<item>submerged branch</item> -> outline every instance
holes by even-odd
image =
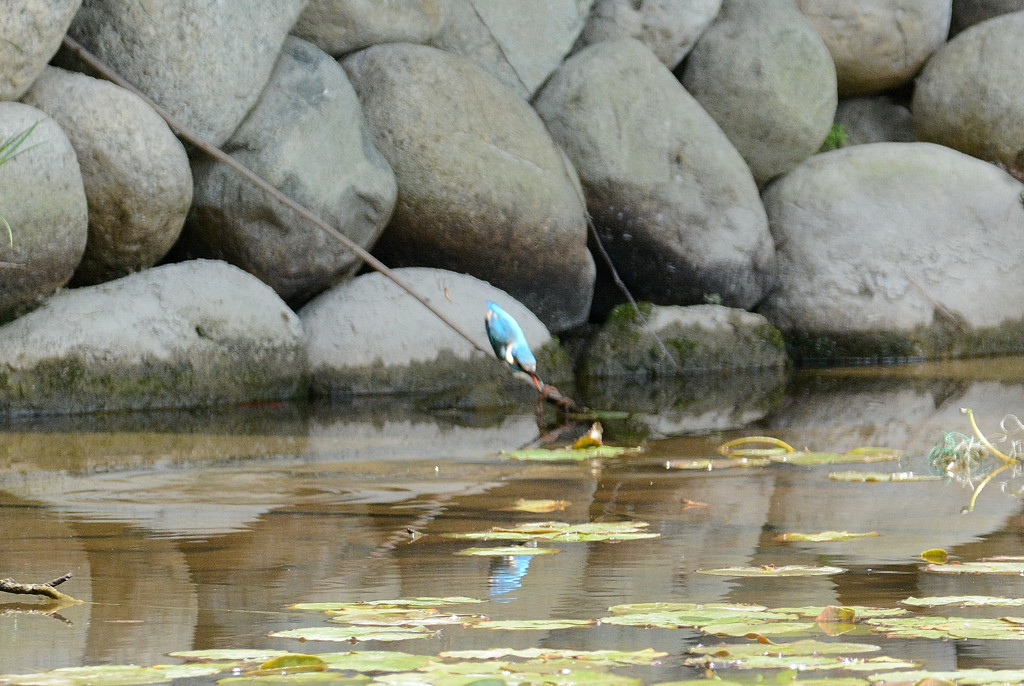
[[[59,591],[55,587],[73,578],[71,572],[43,584],[29,584],[19,583],[10,578],[0,579],[0,592],[23,595],[33,595],[42,596],[53,600],[79,602],[72,597]]]

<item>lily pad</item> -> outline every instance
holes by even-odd
[[[322,659],[314,655],[295,653],[290,653],[284,655],[278,656],[264,662],[259,665],[259,671],[272,671],[305,672],[324,671],[328,668],[326,662]]]
[[[770,456],[772,462],[782,463],[801,466],[811,466],[831,464],[856,463],[865,464],[899,460],[905,453],[890,448],[874,447],[861,447],[842,453],[803,451]]]
[[[507,546],[483,548],[469,548],[458,551],[454,554],[465,556],[524,556],[547,555],[557,554],[563,551],[557,548],[543,547]]]
[[[497,648],[489,650],[477,650],[447,651],[440,653],[439,657],[466,660],[491,660],[509,657],[538,660],[567,659],[590,662],[602,665],[650,665],[669,655],[665,652],[649,648],[634,651],[600,650],[587,651],[583,650],[538,648],[521,649]]]
[[[977,639],[1000,640],[1024,640],[1024,627],[1014,621],[1006,619],[949,617],[915,616],[904,618],[879,618],[866,620],[873,630],[889,637],[939,639]]]
[[[268,635],[277,638],[291,638],[300,640],[321,641],[345,641],[349,642],[366,641],[397,641],[430,637],[435,634],[426,628],[416,626],[410,627],[400,626],[390,627],[368,626],[354,626],[349,625],[341,627],[314,627],[293,629],[274,632]]]
[[[698,569],[697,573],[724,576],[769,578],[778,577],[811,576],[816,576],[837,574],[847,571],[843,568],[830,566],[794,565],[785,565],[781,566],[769,565],[764,565],[757,567],[732,567],[712,569]]]
[[[948,682],[962,686],[983,686],[991,684],[1014,684],[1024,681],[1024,670],[992,670],[980,668],[945,672],[909,671],[872,674],[868,676],[874,686],[883,686],[891,683],[910,684],[925,683],[929,681],[936,683]]]
[[[806,533],[790,532],[781,534],[774,537],[773,540],[787,542],[833,542],[865,537],[875,537],[880,536],[878,532],[823,531],[814,533]]]
[[[846,655],[881,651],[881,646],[859,643],[828,642],[812,639],[802,639],[784,643],[761,644],[757,643],[723,644],[709,646],[699,645],[687,650],[691,654],[703,655],[727,659],[746,659],[751,657],[768,655],[779,656],[808,655]]]
[[[665,469],[704,471],[711,471],[724,469],[764,467],[772,463],[766,458],[744,458],[727,459],[719,458],[701,458],[665,461]]]
[[[420,627],[462,624],[477,621],[481,615],[472,615],[448,613],[441,613],[436,611],[414,610],[375,612],[370,608],[365,610],[343,611],[327,611],[332,617],[330,621],[336,623],[357,626],[373,626],[382,627],[405,626],[415,626]]]
[[[513,506],[507,509],[513,511],[518,511],[534,513],[545,513],[565,510],[571,503],[566,500],[542,499],[526,500],[528,499],[518,499]]]
[[[513,630],[551,630],[594,626],[595,620],[551,619],[544,620],[488,620],[475,623],[473,628],[488,629]]]
[[[833,472],[828,475],[829,480],[853,482],[907,482],[936,481],[943,480],[945,477],[934,475],[924,475],[907,472],[888,473],[884,472],[844,471],[846,472]]]
[[[931,572],[949,574],[1005,574],[1020,575],[1024,574],[1024,561],[980,561],[976,562],[970,562],[939,564],[930,564],[923,567],[924,571]]]
[[[397,651],[351,651],[336,653],[327,653],[317,655],[332,669],[369,673],[413,671],[424,668],[434,663],[435,659],[429,656],[408,653]]]
[[[617,457],[628,454],[642,453],[642,447],[625,447],[601,445],[597,445],[578,449],[570,448],[548,449],[528,449],[508,451],[501,451],[500,455],[523,461],[583,461],[593,459]]]
[[[932,607],[946,605],[956,605],[962,607],[1020,606],[1024,606],[1024,597],[1014,597],[1016,598],[971,595],[965,596],[948,596],[912,597],[905,599],[900,603],[913,607]]]
[[[656,610],[622,613],[599,619],[602,625],[611,625],[668,628],[702,628],[710,624],[761,624],[774,621],[783,622],[794,622],[799,619],[799,615],[764,609],[755,611],[725,607],[703,607],[699,608],[672,610]]]
[[[132,665],[102,665],[60,668],[44,672],[28,674],[8,674],[0,676],[0,683],[24,686],[125,686],[164,683],[178,679],[210,676],[222,672],[224,668],[219,665],[192,664],[143,667]]]
[[[943,549],[939,548],[935,548],[924,551],[920,554],[921,559],[927,562],[935,564],[945,564],[949,559],[949,554]]]
[[[489,531],[480,532],[448,533],[442,535],[449,538],[479,540],[515,540],[524,541],[535,540],[558,541],[619,541],[657,538],[661,534],[645,531],[649,523],[636,521],[618,522],[571,524],[562,522],[524,523],[512,528],[504,527],[494,527]]]
[[[348,677],[329,672],[300,672],[294,673],[259,674],[228,677],[217,681],[218,686],[313,686],[324,684],[334,686],[360,686],[371,682],[370,677],[363,675]]]
[[[288,606],[292,609],[325,611],[330,610],[341,610],[375,608],[389,608],[400,609],[425,607],[430,608],[441,606],[463,604],[478,604],[486,601],[474,598],[454,596],[455,597],[420,597],[404,599],[360,601],[354,602],[332,602],[298,603]]]
[[[731,440],[718,446],[718,453],[730,458],[757,457],[764,457],[795,453],[797,451],[791,445],[779,439],[768,436],[747,436]]]
[[[268,649],[212,649],[206,650],[175,651],[168,655],[192,661],[245,662],[257,662],[261,663],[278,656],[289,654],[289,651]]]

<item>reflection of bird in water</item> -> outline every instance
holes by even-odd
[[[525,374],[540,391],[543,385],[536,373],[536,360],[529,347],[522,329],[515,319],[499,306],[488,299],[487,304],[488,309],[485,318],[485,325],[488,337],[496,356],[504,361],[515,371]]]
[[[490,598],[500,602],[508,602],[516,598],[502,598],[498,597],[513,592],[521,587],[523,578],[527,573],[532,557],[528,555],[509,555],[491,558],[490,565],[490,575],[488,581]]]

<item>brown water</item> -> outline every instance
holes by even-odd
[[[0,675],[87,664],[153,664],[175,662],[166,653],[188,649],[269,647],[306,652],[347,650],[348,644],[306,643],[267,637],[270,631],[327,623],[320,616],[286,609],[290,603],[458,595],[488,600],[482,611],[495,619],[598,618],[613,604],[650,601],[751,602],[774,606],[852,604],[894,607],[907,596],[982,594],[1024,596],[1024,577],[951,577],[920,572],[919,552],[938,546],[963,559],[1024,554],[1019,480],[997,480],[981,492],[974,513],[963,514],[972,490],[952,481],[894,484],[829,482],[830,470],[928,471],[925,456],[945,431],[972,432],[959,407],[972,407],[987,433],[996,434],[1005,414],[1024,414],[1024,359],[1000,359],[941,365],[803,373],[783,389],[774,379],[735,377],[592,390],[585,402],[650,413],[606,425],[608,443],[645,443],[645,453],[600,463],[556,464],[512,461],[499,452],[534,444],[539,434],[534,416],[455,416],[418,413],[383,400],[363,406],[242,408],[228,411],[111,416],[9,423],[0,450],[0,577],[39,583],[71,571],[75,577],[60,589],[86,602],[49,615],[31,612],[35,601],[13,596],[0,597]],[[647,681],[697,676],[680,664],[683,651],[703,638],[695,631],[606,627],[518,633],[449,628],[431,639],[357,647],[431,653],[450,649],[530,646],[667,650],[671,656],[661,668],[635,670]],[[573,522],[645,520],[661,539],[616,543],[559,543],[562,553],[519,562],[452,555],[467,544],[437,534],[549,519]],[[666,460],[711,456],[724,439],[766,433],[801,447],[835,452],[872,444],[907,450],[904,463],[805,468],[779,465],[761,469],[700,472],[665,469]],[[1024,668],[1024,654],[1016,641],[906,641],[885,644],[890,655],[921,660],[929,669]],[[699,574],[698,568],[763,564],[833,564],[849,569],[841,574],[792,580],[731,578]],[[878,531],[879,537],[832,543],[779,543],[772,538],[783,531]],[[539,515],[506,510],[519,498],[568,500],[566,511]]]

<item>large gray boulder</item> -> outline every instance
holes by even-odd
[[[658,378],[698,372],[784,368],[788,363],[782,334],[761,315],[716,305],[676,306],[658,306],[642,303],[637,309],[628,304],[618,305],[590,342],[580,364],[581,375],[585,377],[627,376],[645,378]]]
[[[1000,16],[974,26],[955,37],[932,58],[917,81],[912,106],[914,129],[919,139],[948,146],[987,161],[1000,161],[1010,167],[1020,163],[1018,156],[1024,154],[1024,100],[1020,95],[1024,90],[1024,71],[1021,67],[1021,37],[1024,33],[1024,11]]]
[[[602,41],[633,37],[647,45],[666,66],[672,69],[685,57],[701,34],[715,17],[721,6],[723,0],[655,0],[638,3],[631,0],[596,0],[577,44],[579,48]]]
[[[192,177],[185,149],[163,120],[138,96],[109,82],[49,66],[33,84],[22,100],[44,111],[56,120],[68,136],[75,151],[82,174],[88,206],[89,229],[85,252],[73,278],[72,285],[89,285],[121,277],[155,264],[168,252],[179,236],[192,199]]]
[[[16,100],[25,92],[56,52],[82,0],[25,0],[17,2],[8,2],[0,6],[0,100]]]
[[[999,15],[1024,10],[1024,0],[953,0],[952,9],[951,33],[956,34],[976,24]]]
[[[528,100],[570,51],[585,23],[593,0],[496,0],[451,0],[451,7],[444,25],[430,43],[446,51],[463,56],[478,64],[522,97]]]
[[[534,110],[511,90],[471,61],[430,47],[410,44],[377,45],[347,57],[343,62],[361,102],[375,144],[395,170],[399,190],[395,213],[374,252],[387,264],[395,266],[433,266],[474,275],[504,289],[529,307],[552,331],[561,331],[587,319],[594,283],[594,263],[587,249],[584,207],[574,173]]]
[[[300,321],[269,288],[250,275],[221,261],[192,261],[158,267],[100,285],[64,291],[46,301],[42,307],[6,325],[0,331],[0,410],[9,413],[66,413],[199,406],[290,398],[304,389],[305,349]]]
[[[449,9],[450,0],[391,0],[383,3],[376,0],[309,0],[292,30],[293,34],[314,44],[333,56],[338,56],[379,43],[400,42],[426,43],[437,34],[443,25]]]
[[[779,253],[779,284],[759,308],[787,337],[797,358],[831,360],[964,356],[1019,351],[1024,347],[1024,274],[1019,265],[1024,264],[1022,184],[994,166],[947,148],[927,143],[879,143],[851,147],[814,156],[768,187],[763,197]]]
[[[762,298],[774,279],[774,248],[756,185],[744,161],[719,127],[646,46],[632,39],[595,43],[566,61],[537,96],[535,106],[557,142],[565,149],[579,173],[597,230],[621,277],[636,298],[659,304],[699,304],[712,297],[731,307],[750,308]]]
[[[340,65],[323,51],[301,39],[289,37],[262,97],[226,144],[224,150],[364,248],[372,247],[391,215],[397,192],[394,174],[383,156],[373,147],[355,92]],[[276,201],[226,165],[204,156],[194,163],[195,197],[183,244],[190,255],[226,260],[257,276],[291,304],[299,304],[353,272],[362,261],[318,227]]]
[[[840,97],[884,90],[906,83],[915,76],[933,52],[946,41],[951,21],[952,0],[864,0],[854,3],[837,3],[833,0],[796,0],[796,4],[819,33],[831,52],[837,71]]]
[[[71,142],[55,120],[36,108],[21,103],[1,102],[0,107],[0,139],[10,141],[22,134],[27,135],[18,149],[7,148],[16,155],[0,165],[0,217],[11,227],[12,235],[8,236],[6,226],[0,227],[0,322],[33,307],[38,300],[68,283],[85,250],[88,229],[87,204],[82,177]]]
[[[485,355],[387,277],[375,272],[363,275],[325,291],[299,311],[307,341],[313,395],[340,398],[380,394],[417,394],[435,407],[474,407],[499,406],[533,401],[538,396],[534,387],[516,377],[490,354]],[[568,378],[568,360],[541,321],[507,293],[472,276],[432,268],[402,268],[393,270],[396,275],[439,308],[462,329],[476,336],[477,343],[490,351],[484,325],[487,299],[496,302],[519,322],[538,361],[538,374],[548,383]]]
[[[85,0],[70,26],[70,34],[130,82],[215,146],[224,143],[256,101],[269,77],[285,37],[308,0],[281,0],[273,3],[260,0],[235,0],[212,3],[205,0],[183,0],[155,5],[147,0]]]
[[[717,122],[746,161],[756,181],[761,184],[785,172],[819,150],[834,120],[837,103],[836,71],[828,50],[819,36],[790,0],[725,0],[716,19],[701,37],[687,59],[681,80],[685,88]]]

